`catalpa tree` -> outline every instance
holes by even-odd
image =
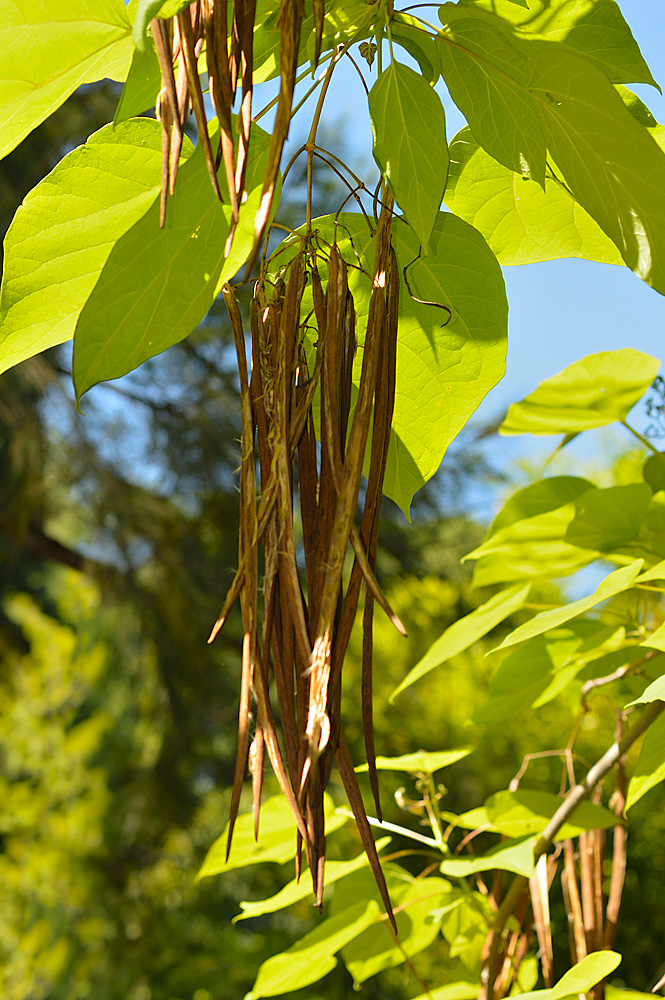
[[[73,382],[77,403],[98,382],[120,377],[191,333],[220,295],[226,305],[237,354],[242,413],[238,568],[209,642],[239,599],[244,626],[238,748],[230,821],[222,850],[214,846],[201,874],[274,853],[232,840],[245,771],[252,772],[254,838],[258,838],[265,756],[269,759],[284,797],[269,807],[271,837],[286,823],[298,874],[303,853],[309,875],[287,893],[290,902],[308,885],[321,908],[325,881],[339,879],[332,916],[295,949],[300,972],[283,955],[257,982],[253,996],[269,996],[313,982],[342,952],[357,982],[425,947],[442,927],[454,961],[459,922],[482,946],[469,955],[456,997],[524,992],[537,982],[527,958],[532,925],[536,928],[543,979],[553,998],[588,991],[617,965],[598,912],[590,929],[589,892],[603,895],[598,868],[580,868],[584,900],[580,903],[572,839],[616,825],[623,811],[583,802],[662,710],[658,676],[637,701],[650,705],[579,784],[571,765],[569,795],[529,799],[510,789],[466,819],[442,815],[432,778],[442,754],[400,762],[419,782],[442,873],[413,883],[380,862],[339,713],[344,660],[360,598],[364,593],[362,707],[370,787],[380,825],[378,770],[372,727],[372,634],[375,603],[404,632],[375,576],[382,495],[408,512],[414,495],[436,472],[449,445],[504,371],[508,309],[500,265],[574,256],[627,266],[658,292],[665,293],[665,164],[663,130],[627,84],[655,84],[615,0],[461,0],[440,5],[435,24],[421,16],[425,4],[397,11],[392,3],[312,0],[164,0],[46,0],[27,11],[5,1],[2,151],[8,153],[80,85],[108,77],[125,82],[114,120],[65,157],[27,197],[7,233],[1,298],[0,371],[73,337]],[[581,626],[554,672],[572,682],[587,661],[620,652],[622,676],[638,663],[658,672],[659,655],[632,651],[659,622],[647,615],[638,631],[588,630],[586,612],[635,587],[659,593],[660,465],[631,488],[629,530],[623,502],[583,480],[547,480],[509,502],[475,554],[479,584],[511,584],[450,629],[395,694],[525,606],[531,577],[562,575],[601,557],[620,564],[592,596],[528,620],[503,641],[499,686],[523,694],[524,655],[571,620]],[[506,433],[561,432],[567,436],[624,418],[657,374],[654,360],[631,350],[621,357],[597,357],[545,385],[507,417]],[[341,60],[352,59],[366,89],[379,182],[373,189],[317,138],[331,79]],[[326,787],[335,764],[342,779],[365,852],[352,866],[325,873]],[[551,868],[564,840],[576,967],[553,987],[547,901]],[[482,861],[449,858],[449,831],[466,823],[504,837]],[[302,157],[307,167],[301,226],[295,230],[277,221],[280,195]],[[314,168],[332,170],[348,190],[336,213],[317,218],[313,198]],[[281,164],[292,121],[311,94],[319,94],[305,143]],[[516,880],[499,893],[471,889],[467,876],[485,871],[515,872]],[[440,77],[468,123],[448,144]],[[236,289],[252,277],[248,319],[240,308]],[[261,106],[262,84],[275,79],[278,94]],[[367,858],[376,887],[359,888]],[[380,945],[369,927],[379,921],[388,938]],[[663,768],[658,751],[645,787]],[[617,872],[624,856],[619,834],[614,854]],[[275,109],[270,131],[260,124]]]

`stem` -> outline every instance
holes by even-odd
[[[583,780],[570,791],[546,827],[534,848],[534,861],[548,850],[560,830],[580,803],[590,795],[593,790],[627,751],[665,709],[665,702],[657,701],[650,705],[630,731],[612,745],[600,759],[589,770]],[[494,983],[497,973],[497,963],[502,932],[529,881],[525,876],[517,876],[513,881],[496,916],[491,933],[492,938],[487,961],[482,973],[483,985],[481,996],[487,1000],[494,1000]]]
[[[641,442],[644,446],[655,454],[660,454],[659,450],[644,436],[634,428],[624,419],[619,422]]]
[[[316,147],[316,135],[326,96],[335,66],[346,50],[348,43],[337,46],[323,81],[323,85],[312,121],[310,132],[305,147],[307,151],[307,191],[306,216],[307,234],[311,233],[312,209],[312,189],[314,152]]]
[[[314,91],[325,77],[325,72],[318,78],[302,100],[298,104],[292,113],[292,117],[303,103]],[[255,122],[259,121],[268,111],[278,103],[279,95],[278,95],[268,103],[252,120]],[[294,78],[296,84],[302,82],[311,72],[310,68],[307,68]],[[332,53],[326,57],[322,57],[325,59],[332,57]]]

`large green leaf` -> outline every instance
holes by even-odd
[[[609,552],[638,539],[652,496],[651,488],[646,484],[637,483],[587,491],[576,500],[576,515],[567,528],[565,540],[574,545],[602,552]]]
[[[372,899],[365,899],[353,904],[341,912],[323,921],[285,952],[273,956],[265,961],[260,968],[252,990],[246,995],[245,1000],[249,1000],[286,994],[316,982],[338,965],[334,954],[344,945],[380,917],[379,905]]]
[[[252,813],[240,814],[235,825],[231,852],[227,863],[226,852],[229,826],[227,825],[223,833],[211,846],[197,875],[198,879],[226,872],[239,867],[270,861],[282,864],[295,856],[297,828],[290,808],[284,796],[275,796],[262,803],[261,808],[258,842],[254,837],[254,819]],[[346,823],[347,817],[336,814],[333,800],[326,794],[324,798],[324,809],[326,821],[326,833],[329,834]]]
[[[495,595],[488,601],[466,616],[453,623],[433,645],[390,696],[390,702],[394,701],[398,694],[432,670],[459,653],[467,649],[479,639],[486,635],[497,625],[523,606],[530,589],[530,583],[514,586]]]
[[[485,724],[504,724],[516,715],[532,707],[537,708],[549,702],[570,684],[591,658],[596,658],[609,649],[602,644],[622,642],[626,634],[622,628],[618,630],[587,619],[581,619],[537,637],[510,652],[501,662],[491,682],[488,700],[474,715],[474,722]]]
[[[651,788],[665,780],[665,715],[660,715],[651,725],[647,731],[643,741],[638,760],[627,790],[626,811],[633,807]]]
[[[472,752],[472,748],[468,747],[453,750],[434,752],[419,751],[415,753],[390,758],[379,756],[375,759],[377,769],[405,772],[411,774],[426,774],[430,775],[441,769],[452,765]],[[368,771],[368,764],[357,766],[356,771],[360,773]]]
[[[529,0],[520,4],[521,10],[515,7],[513,0],[461,0],[460,6],[472,6],[497,14],[526,33],[538,35],[571,47],[589,59],[615,83],[655,83],[616,0]]]
[[[431,254],[414,263],[420,246],[414,231],[398,218],[393,221],[392,240],[401,270],[408,265],[409,286],[418,298],[450,307],[453,318],[446,324],[441,308],[415,301],[403,287],[400,295],[396,398],[383,492],[408,515],[413,496],[437,470],[448,447],[504,371],[507,330],[507,306],[504,283],[498,263],[479,233],[454,215],[439,213],[431,238]],[[349,283],[355,301],[359,349],[364,342],[374,259],[374,244],[362,214],[345,213],[313,220],[313,231],[328,245],[337,239],[339,251],[350,266]],[[296,253],[300,243],[289,239],[276,250],[274,266],[282,266]],[[359,378],[363,351],[358,350],[354,368],[354,380]]]
[[[114,118],[115,124],[139,115],[154,106],[161,87],[161,72],[154,44],[149,41],[142,50],[135,49],[129,71]]]
[[[647,686],[642,695],[630,703],[627,707],[638,704],[646,704],[655,701],[665,701],[665,675],[659,677]]]
[[[447,3],[438,9],[443,28],[438,40],[442,74],[452,97],[468,121],[473,136],[486,151],[510,170],[543,184],[546,164],[546,146],[531,92],[533,68],[522,39],[503,21],[480,10],[463,8],[454,3]]]
[[[624,264],[619,250],[598,224],[578,203],[550,169],[546,167],[544,187],[507,168],[486,152],[474,139],[469,128],[465,127],[451,140],[449,177],[444,197],[446,205],[456,214],[480,230],[502,265],[515,265],[566,257],[576,257],[612,264]]]
[[[511,838],[541,834],[562,803],[562,798],[552,793],[527,789],[519,789],[515,791],[500,791],[489,797],[482,807],[458,816],[458,825],[466,829],[484,828]],[[620,822],[614,812],[584,800],[575,809],[570,819],[557,834],[557,841],[577,836],[585,830],[610,828]]]
[[[371,89],[369,96],[369,108],[374,136],[374,156],[398,204],[415,233],[422,248],[423,254],[427,254],[430,238],[440,207],[448,171],[448,151],[445,127],[445,113],[439,96],[421,75],[397,61],[392,61]]]
[[[0,133],[0,156],[5,156],[54,111],[81,85],[105,78],[123,80],[127,74],[132,54],[131,25],[122,0],[41,0],[37,3],[0,0],[0,107],[2,122]]]
[[[499,430],[504,435],[528,433],[539,435],[576,433],[622,420],[647,390],[658,373],[660,362],[651,356],[630,348],[590,355],[568,367],[556,375],[540,383],[537,389],[523,400],[510,406],[506,417]]]
[[[480,988],[478,984],[466,981],[457,981],[429,991],[413,999],[416,1000],[474,1000],[478,995]]]
[[[495,870],[509,871],[527,877],[531,877],[535,871],[534,852],[535,838],[527,836],[502,842],[489,850],[484,855],[469,857],[457,857],[444,860],[440,866],[442,874],[458,878],[464,878],[477,873]]]
[[[439,37],[442,71],[452,95],[465,114],[475,139],[492,155],[510,169],[543,182],[545,171],[545,147],[553,170],[561,176],[573,196],[617,246],[628,266],[659,291],[665,291],[665,155],[646,129],[632,115],[604,73],[588,60],[561,43],[529,37],[487,11],[448,3],[439,9],[444,28]]]
[[[606,950],[591,953],[567,971],[553,988],[533,991],[512,995],[521,1000],[563,1000],[568,997],[578,997],[587,993],[598,983],[618,967],[622,959],[618,953]],[[619,1000],[620,994],[626,994],[620,1000],[627,1000],[628,995],[637,998],[641,995],[633,991],[619,991],[608,987],[608,1000]]]
[[[5,263],[0,300],[0,372],[50,347],[72,338],[78,318],[116,242],[143,216],[158,197],[161,166],[161,126],[155,121],[143,119],[105,127],[88,139],[87,143],[71,152],[28,195],[16,214],[5,239]],[[194,148],[186,138],[183,151],[188,157]]]
[[[242,913],[233,918],[233,922],[255,917],[283,909],[310,895],[313,890],[311,872],[307,868],[298,880],[292,880],[277,893],[269,898],[253,902],[241,901],[240,905]],[[350,861],[332,861],[326,860],[324,877],[326,888],[336,882],[369,863],[366,852],[363,852]],[[381,838],[376,843],[377,851],[380,851],[390,843],[391,837]]]
[[[566,531],[576,512],[575,504],[571,502],[554,509],[517,521],[497,531],[464,558],[477,560],[474,572],[474,585],[478,587],[492,584],[536,577],[547,577],[554,578],[571,574],[597,558],[597,554],[565,542]]]
[[[442,916],[442,907],[451,891],[450,883],[438,877],[429,877],[420,879],[412,879],[398,889],[391,889],[391,896],[394,907],[398,909],[396,919],[399,943],[384,920],[379,926],[368,928],[342,948],[341,955],[348,970],[353,977],[355,989],[372,976],[385,969],[394,967],[404,963],[405,959],[420,952],[430,945],[437,935]]]
[[[73,373],[77,399],[99,381],[120,377],[188,335],[205,316],[223,282],[232,278],[249,254],[253,241],[253,222],[259,203],[269,141],[269,135],[254,125],[247,172],[248,198],[241,208],[240,219],[230,256],[225,259],[225,246],[230,227],[231,211],[228,201],[220,202],[212,190],[201,143],[179,171],[175,196],[169,199],[165,227],[160,231],[158,202],[116,243],[79,318],[75,335]],[[223,191],[226,184],[223,169],[218,176]]]
[[[617,569],[603,580],[591,595],[569,603],[560,607],[541,612],[532,619],[511,632],[496,649],[504,649],[560,626],[576,617],[580,616],[611,597],[632,587],[643,565],[643,559],[636,559],[629,565]]]
[[[391,35],[393,42],[398,44],[406,50],[418,64],[425,80],[433,85],[437,82],[440,75],[438,49],[436,43],[432,37],[422,31],[421,23],[410,14],[394,11],[391,20]]]
[[[594,488],[592,483],[580,477],[563,476],[540,479],[519,490],[509,498],[496,516],[487,532],[485,540],[489,539],[500,531],[509,527],[519,521],[552,511],[576,500],[589,490]]]

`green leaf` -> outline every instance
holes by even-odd
[[[335,916],[327,918],[285,952],[273,956],[264,962],[260,968],[252,990],[246,996],[245,1000],[257,1000],[262,997],[270,997],[292,992],[319,980],[337,965],[335,954],[343,945],[355,937],[380,916],[380,911],[376,902],[372,899],[357,902]]]
[[[655,701],[665,701],[665,675],[658,678],[649,684],[641,696],[628,704],[627,707],[639,704],[646,704]]]
[[[514,580],[544,576],[553,578],[573,573],[596,558],[596,554],[569,544],[564,540],[566,531],[576,512],[574,503],[570,502],[554,509],[517,521],[497,531],[463,559],[477,559],[473,580],[476,587]]]
[[[389,758],[380,756],[376,758],[376,769],[405,772],[411,774],[432,774],[441,769],[449,766],[469,755],[473,748],[468,747],[453,750],[437,752],[426,752],[421,750],[415,753]],[[368,764],[362,764],[355,769],[358,773],[368,771]]]
[[[630,809],[649,791],[656,785],[665,780],[665,715],[660,715],[649,727],[644,738],[637,763],[632,777],[629,781],[625,811]]]
[[[149,209],[159,195],[161,163],[161,126],[155,121],[144,119],[104,127],[63,159],[47,177],[30,192],[16,214],[5,239],[5,266],[0,297],[0,372],[33,355],[72,338],[80,314],[115,244]],[[194,149],[187,138],[182,152],[188,157]]]
[[[439,36],[442,71],[453,97],[466,115],[475,139],[492,155],[509,168],[542,182],[545,171],[545,147],[552,170],[560,176],[578,203],[594,218],[609,238],[615,243],[628,266],[658,291],[665,291],[665,156],[648,131],[632,115],[604,73],[591,62],[560,43],[528,37],[486,11],[448,3],[439,10],[445,29]]]
[[[495,517],[486,535],[486,540],[519,521],[537,516],[559,508],[577,499],[590,490],[594,488],[592,483],[580,477],[562,476],[545,478],[532,483],[513,494]]]
[[[149,25],[152,19],[157,17],[167,19],[174,16],[190,4],[191,0],[139,0],[134,21],[133,34],[133,41],[136,48],[139,52],[145,52]]]
[[[625,632],[587,619],[578,619],[566,627],[553,630],[545,636],[538,636],[508,654],[501,662],[491,682],[488,700],[474,715],[474,722],[482,724],[504,724],[516,715],[532,707],[538,708],[552,700],[562,692],[586,665],[589,659],[607,651],[604,643],[618,642],[625,637]]]
[[[205,316],[223,282],[232,278],[247,257],[253,242],[253,221],[259,204],[270,135],[253,125],[247,174],[248,198],[240,209],[240,219],[230,256],[225,259],[225,246],[230,227],[231,209],[227,201],[221,204],[212,190],[201,144],[179,171],[175,196],[169,199],[165,228],[160,231],[158,202],[116,243],[78,320],[75,336],[73,371],[77,399],[99,381],[118,378],[187,336]],[[225,189],[224,170],[219,171],[220,188]]]
[[[511,632],[496,649],[504,649],[556,628],[578,616],[583,614],[611,597],[632,587],[643,565],[643,559],[637,559],[627,566],[622,567],[609,574],[598,586],[592,595],[553,609],[541,612],[532,619]]]
[[[413,496],[437,470],[448,447],[504,371],[507,330],[507,307],[504,282],[498,263],[478,232],[455,216],[440,212],[432,234],[430,255],[409,267],[409,282],[414,296],[450,307],[453,317],[444,327],[440,308],[414,301],[404,288],[400,295],[396,398],[383,492],[408,515]],[[313,229],[325,243],[337,242],[339,250],[350,266],[349,283],[355,301],[359,348],[364,343],[374,258],[374,244],[363,216],[349,212],[313,220]],[[416,259],[420,245],[412,229],[399,219],[393,221],[392,240],[401,270]],[[289,239],[276,250],[275,266],[283,266],[298,249],[300,244]],[[362,361],[362,350],[357,351],[353,378],[357,385]],[[303,316],[311,312],[311,298],[305,302]]]
[[[531,583],[514,586],[495,595],[488,601],[464,617],[453,623],[433,645],[390,696],[390,703],[404,690],[432,670],[459,653],[467,649],[522,606],[528,595]]]
[[[151,40],[142,50],[134,49],[131,65],[114,118],[115,124],[139,115],[148,109],[154,107],[161,85],[161,73],[159,63],[154,45]]]
[[[413,879],[398,889],[391,889],[391,897],[396,910],[396,920],[399,943],[395,941],[394,934],[383,920],[380,925],[366,930],[343,947],[341,954],[347,968],[353,978],[355,989],[372,976],[385,969],[394,967],[404,963],[406,956],[411,957],[429,946],[437,936],[442,917],[441,906],[450,892],[450,883],[437,877]]]
[[[640,483],[589,490],[577,499],[575,516],[568,526],[565,538],[570,544],[603,552],[609,552],[638,538],[652,495],[649,485]]]
[[[438,50],[436,43],[432,37],[422,31],[419,21],[410,15],[394,10],[391,20],[391,34],[393,42],[398,44],[407,51],[418,64],[425,80],[434,86],[440,75]]]
[[[461,0],[460,6],[473,6],[498,15],[526,33],[541,36],[573,48],[590,60],[615,83],[643,83],[656,85],[616,0],[527,0],[519,0],[520,11],[515,6],[516,0]]]
[[[556,985],[552,988],[550,1000],[561,1000],[565,997],[587,993],[590,989],[612,972],[622,961],[621,955],[613,951],[603,950],[588,955],[565,973]]]
[[[418,238],[423,254],[427,254],[431,234],[439,212],[448,171],[448,152],[445,128],[445,113],[439,97],[422,76],[399,62],[393,61],[377,80],[369,93],[369,108],[374,137],[374,156],[397,202]]]
[[[242,912],[232,919],[234,923],[243,920],[274,912],[283,909],[308,896],[313,892],[311,872],[307,868],[298,880],[292,880],[272,897],[254,902],[241,901],[240,905]],[[369,863],[366,853],[364,851],[351,861],[334,861],[326,860],[324,881],[327,887]],[[378,853],[390,843],[391,837],[382,838],[375,843]]]
[[[450,146],[450,168],[444,199],[449,209],[474,226],[482,233],[501,264],[516,265],[567,257],[577,257],[609,264],[624,264],[619,250],[598,224],[576,201],[548,167],[545,173],[544,188],[535,181],[523,177],[504,166],[486,152],[474,139],[469,128],[465,126],[452,140]]]
[[[654,493],[665,489],[665,454],[660,453],[649,456],[644,465],[642,472],[645,482],[648,483]]]
[[[252,813],[243,814],[238,817],[234,830],[231,852],[227,863],[225,859],[228,834],[228,823],[224,832],[211,846],[197,876],[197,880],[245,866],[270,861],[282,864],[295,856],[297,828],[290,807],[283,796],[277,796],[262,802],[258,842],[254,838],[254,821]],[[346,817],[336,814],[334,804],[330,796],[326,794],[324,798],[324,809],[326,821],[326,835],[331,833],[347,822]]]
[[[438,38],[441,70],[452,98],[465,116],[475,139],[489,154],[509,169],[542,185],[545,177],[546,145],[531,94],[533,68],[523,40],[501,19],[487,15],[482,11],[447,2],[438,9],[443,28]]]
[[[649,387],[658,373],[660,364],[658,360],[637,350],[628,348],[588,356],[541,383],[536,390],[520,402],[511,405],[499,432],[504,435],[529,433],[537,435],[574,433],[623,420]]]
[[[489,831],[499,833],[507,837],[514,838],[541,834],[562,803],[562,799],[557,795],[547,792],[519,788],[516,792],[500,791],[488,798],[483,807],[458,816],[458,825],[465,829],[485,828]],[[557,834],[558,841],[575,837],[585,830],[610,828],[619,822],[617,815],[606,808],[584,801],[577,806],[570,819]]]
[[[523,837],[499,843],[481,856],[451,858],[443,861],[439,870],[445,875],[464,878],[477,873],[495,870],[509,871],[530,878],[535,870],[534,853],[535,837]]]
[[[431,990],[425,994],[421,994],[413,1000],[474,1000],[478,996],[479,988],[478,984],[464,981],[459,981],[446,984],[447,985]]]
[[[57,0],[43,0],[38,4],[0,0],[0,107],[2,114],[0,156],[4,156],[17,146],[25,137],[60,106],[81,85],[108,77],[115,80],[122,80],[126,77],[132,53],[131,25],[122,0]]]

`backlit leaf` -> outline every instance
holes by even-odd
[[[89,138],[86,144],[69,153],[27,196],[16,215],[5,238],[5,263],[0,301],[0,372],[24,359],[72,338],[82,308],[90,295],[115,244],[150,208],[159,196],[161,153],[161,127],[154,120],[142,119],[104,127]],[[188,157],[194,147],[185,138],[183,152]]]
[[[519,788],[516,792],[500,791],[488,798],[483,807],[458,816],[458,825],[465,829],[483,828],[513,838],[541,834],[562,803],[562,799],[553,793]],[[578,836],[580,832],[590,829],[608,829],[617,824],[618,818],[612,811],[584,800],[576,808],[568,822],[563,826],[557,835],[557,841]]]
[[[649,791],[656,785],[665,780],[665,715],[660,715],[649,727],[644,738],[634,773],[629,782],[627,793],[626,812],[630,809]]]
[[[472,748],[468,747],[446,751],[434,752],[419,751],[415,753],[390,758],[380,756],[376,758],[376,769],[405,772],[411,774],[432,774],[441,769],[452,765],[472,752]],[[365,772],[369,769],[366,763],[355,768],[357,772]]]
[[[525,0],[516,7],[513,0],[461,0],[460,6],[472,6],[497,14],[526,33],[540,36],[573,48],[590,60],[615,83],[655,83],[616,0]]]
[[[81,85],[106,78],[121,80],[126,78],[132,54],[131,26],[123,0],[42,0],[39,4],[1,0],[0,5],[0,106],[2,125],[0,132],[0,156],[4,156],[14,148],[35,128],[50,115]]]
[[[494,519],[486,535],[486,540],[502,530],[521,520],[534,517],[562,507],[571,501],[575,501],[589,490],[594,488],[592,483],[580,477],[560,476],[538,480],[519,490],[509,498]]]
[[[457,857],[444,860],[440,866],[442,874],[454,877],[465,877],[482,872],[496,870],[509,871],[529,878],[535,871],[534,853],[535,837],[526,837],[502,842],[489,850],[484,855],[469,857]]]
[[[245,1000],[257,1000],[262,997],[270,997],[292,992],[319,980],[337,965],[335,954],[342,946],[360,933],[379,916],[380,912],[376,902],[371,899],[357,902],[341,912],[323,921],[285,952],[273,956],[265,961],[260,968],[252,990],[246,996]]]
[[[115,124],[139,115],[155,105],[157,96],[161,88],[161,72],[154,44],[147,43],[142,51],[134,49],[131,65],[123,89],[114,119]]]
[[[223,282],[232,278],[249,254],[253,240],[253,222],[259,202],[269,140],[268,134],[253,126],[247,174],[248,198],[240,209],[240,220],[230,257],[224,258],[232,211],[228,202],[220,202],[212,190],[201,143],[179,172],[175,196],[168,201],[165,229],[160,230],[158,202],[116,243],[79,318],[75,335],[73,373],[77,399],[97,382],[120,377],[188,335],[205,316]],[[219,172],[220,187],[225,188],[224,169]]]
[[[254,819],[252,813],[243,814],[238,817],[234,830],[231,852],[227,863],[225,859],[228,834],[228,823],[224,832],[211,846],[196,879],[198,879],[226,872],[236,868],[268,861],[283,863],[295,857],[297,828],[290,807],[283,796],[277,796],[262,802],[258,842],[254,838]],[[346,823],[347,818],[336,814],[333,800],[326,793],[324,800],[327,835]]]
[[[497,650],[509,647],[555,628],[590,610],[607,599],[632,587],[643,565],[643,559],[637,559],[627,566],[622,567],[609,574],[598,586],[592,595],[553,609],[541,612],[529,621],[518,627],[505,638]]]
[[[659,700],[665,702],[665,676],[661,676],[649,684],[641,696],[630,703],[625,707],[629,707],[638,704],[644,704]]]
[[[369,107],[374,137],[374,156],[397,202],[417,236],[423,255],[427,254],[430,238],[440,207],[447,176],[448,160],[444,108],[438,95],[420,75],[401,63],[393,61],[370,90]]]
[[[585,491],[575,502],[576,513],[566,532],[566,541],[577,546],[603,552],[609,552],[638,538],[652,495],[650,486],[638,483]]]
[[[619,250],[598,224],[576,201],[550,170],[546,168],[544,187],[507,168],[487,153],[474,139],[469,128],[465,127],[451,140],[449,176],[444,198],[446,204],[451,210],[477,228],[487,240],[502,265],[517,265],[559,258],[576,257],[617,265],[624,263]]]
[[[588,429],[603,426],[625,418],[634,405],[645,393],[657,375],[660,363],[657,359],[631,348],[590,355],[568,367],[558,374],[540,383],[536,390],[520,402],[511,405],[499,432],[505,435],[528,433],[539,435],[576,433]]]
[[[241,901],[240,905],[242,912],[233,919],[234,923],[239,921],[274,912],[283,909],[308,896],[313,892],[311,871],[306,867],[299,880],[292,880],[277,893],[270,898],[253,902]],[[366,853],[363,852],[351,861],[334,861],[326,860],[324,881],[327,887],[369,863]],[[378,853],[390,843],[391,837],[381,838],[375,843]]]
[[[405,689],[450,658],[467,649],[522,606],[528,595],[530,588],[530,583],[514,586],[495,595],[488,601],[466,616],[453,623],[433,645],[390,696],[391,703]]]

